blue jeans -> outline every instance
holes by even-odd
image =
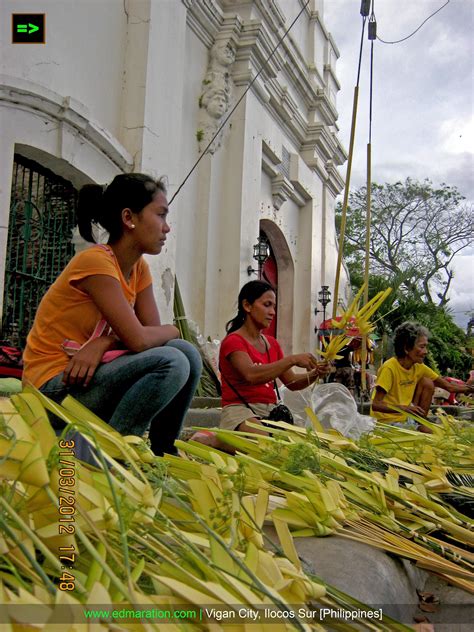
[[[200,378],[202,367],[201,355],[191,343],[179,339],[170,341],[163,346],[149,349],[140,353],[123,355],[110,362],[99,366],[87,388],[64,386],[61,373],[42,385],[40,391],[58,403],[68,394],[72,396],[123,435],[136,435],[141,436],[148,430],[152,450],[157,456],[166,453],[176,453],[174,442],[180,432],[185,415],[189,407]]]

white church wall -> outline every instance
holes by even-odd
[[[0,96],[2,120],[0,160],[11,166],[14,147],[24,146],[27,154],[75,183],[110,181],[116,173],[133,170],[168,176],[170,199],[199,156],[198,132],[203,121],[200,103],[212,45],[219,38],[232,37],[238,55],[230,71],[233,85],[232,108],[273,46],[275,29],[282,35],[301,7],[292,0],[237,2],[230,0],[207,0],[203,5],[177,0],[102,0],[98,3],[87,0],[46,0],[41,9],[47,13],[47,47],[7,47],[1,71],[10,75]],[[266,71],[244,98],[219,138],[220,148],[205,156],[171,205],[169,217],[172,229],[161,257],[150,257],[156,298],[165,323],[172,319],[175,270],[188,316],[196,321],[205,335],[223,337],[225,322],[234,315],[238,290],[249,278],[246,267],[255,265],[252,256],[261,221],[272,221],[284,236],[295,272],[290,296],[292,328],[283,334],[287,351],[308,349],[313,345],[314,309],[318,289],[333,277],[337,253],[334,244],[334,200],[340,181],[325,168],[331,159],[338,165],[344,151],[331,138],[331,119],[338,85],[334,66],[338,52],[321,22],[322,0],[310,2],[311,13],[305,11]],[[11,167],[2,172],[0,197],[3,227],[8,225]],[[9,85],[27,92],[26,105],[16,108]],[[7,0],[7,10],[21,12],[31,10],[24,0]],[[0,248],[6,249],[6,229],[0,230]],[[326,95],[333,106],[325,104]]]
[[[50,89],[65,97],[72,97],[87,107],[91,117],[115,135],[119,136],[122,77],[127,18],[124,9],[124,3],[113,0],[87,1],[67,0],[45,0],[39,3],[26,0],[3,0],[2,5],[2,54],[0,64],[0,73],[28,80]],[[28,13],[33,12],[46,13],[46,45],[20,45],[11,43],[10,22],[8,18],[11,13]]]

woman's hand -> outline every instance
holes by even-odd
[[[425,412],[421,407],[417,405],[411,404],[412,405],[404,406],[400,405],[399,408],[403,410],[410,415],[414,415],[419,416],[425,418]]]
[[[318,362],[314,355],[308,353],[298,354],[292,356],[288,356],[293,366],[297,366],[306,369],[307,373],[295,372],[291,369],[278,376],[289,390],[295,391],[303,389],[315,382],[320,377],[325,377],[331,370],[331,365],[327,362]]]
[[[331,373],[333,369],[332,365],[328,362],[326,361],[322,361],[324,362],[318,362],[316,370],[318,375],[318,377],[325,377],[327,376]]]
[[[114,336],[102,336],[88,342],[72,356],[63,373],[63,383],[68,386],[80,386],[87,387],[101,361],[103,354],[112,348],[116,344],[117,340]]]
[[[165,337],[166,337],[168,341],[170,340],[177,339],[181,338],[179,330],[176,326],[168,324],[169,325],[160,325]]]
[[[305,368],[307,371],[313,370],[318,368],[318,362],[316,358],[313,354],[309,353],[303,353],[301,354],[296,354],[291,356],[291,359],[293,366],[297,366],[301,368]]]

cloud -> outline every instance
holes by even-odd
[[[440,144],[443,150],[452,154],[468,153],[474,145],[474,119],[466,120],[457,116],[456,117],[445,119],[441,124],[438,135]]]
[[[373,160],[374,178],[379,179],[378,165],[382,162],[384,175],[391,173],[388,166],[391,162],[397,179],[408,177],[430,178],[435,182],[445,182],[456,185],[467,198],[474,199],[473,143],[471,139],[473,132],[473,44],[472,33],[474,4],[469,0],[452,0],[446,7],[427,22],[413,37],[399,44],[389,45],[376,41],[374,45],[374,94],[372,136],[373,151],[379,162]],[[355,81],[359,49],[361,22],[358,3],[348,0],[332,0],[325,5],[326,25],[333,35],[341,53],[336,69],[343,88],[338,96],[339,122],[341,137],[347,148],[350,131],[353,89]],[[407,0],[387,0],[376,4],[378,35],[384,39],[394,40],[408,35],[430,14],[443,4],[442,0],[426,0],[422,2],[411,2]],[[354,161],[365,165],[365,147],[368,135],[368,120],[369,42],[365,41],[365,52],[362,66],[356,141],[358,154],[364,154],[361,160],[355,154]],[[401,175],[399,166],[406,164],[407,171]],[[455,179],[451,182],[447,179],[448,175]]]
[[[474,2],[470,0],[453,0],[426,23],[413,37],[399,44],[383,44],[379,41],[374,42],[374,64],[372,154],[372,168],[373,180],[380,183],[402,181],[409,177],[420,180],[428,178],[436,185],[443,183],[454,186],[469,200],[474,201],[474,130],[473,115],[474,105],[473,78],[474,40],[472,36],[474,24]],[[360,3],[353,0],[331,0],[325,3],[324,18],[326,26],[332,34],[341,54],[336,70],[342,88],[338,95],[340,138],[347,149],[349,143],[352,103],[358,61],[361,29]],[[378,37],[390,41],[400,39],[410,34],[432,13],[444,4],[444,0],[386,0],[375,3]],[[370,41],[365,40],[361,76],[356,139],[351,186],[356,187],[366,184],[366,145],[368,140],[369,62]],[[463,312],[473,309],[474,251],[468,254],[464,251],[454,262],[455,276],[450,294],[455,320],[461,325],[468,321]],[[345,165],[340,171],[345,177]]]

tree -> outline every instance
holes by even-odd
[[[446,306],[440,307],[422,300],[419,295],[401,289],[400,279],[395,276],[390,278],[369,274],[369,299],[390,286],[392,291],[375,316],[376,332],[380,338],[381,344],[385,351],[393,350],[389,341],[396,327],[405,321],[415,321],[425,326],[430,332],[430,350],[426,362],[431,368],[445,375],[450,368],[453,375],[466,380],[473,361],[469,337],[453,320],[449,310]],[[359,289],[363,282],[363,270],[355,264],[350,267],[351,277],[351,282],[355,290]],[[387,359],[385,353],[383,359]]]
[[[445,306],[449,300],[448,295],[453,275],[452,262],[455,255],[474,242],[473,207],[465,203],[465,199],[456,188],[443,184],[436,189],[429,179],[420,182],[407,178],[404,183],[372,185],[372,210],[370,260],[371,271],[374,275],[391,279],[395,277],[400,280],[400,288],[413,297],[418,297],[432,305]],[[362,270],[365,251],[366,187],[362,187],[350,193],[348,206],[344,254],[350,268]],[[336,223],[340,226],[341,208],[340,204],[336,210]]]
[[[407,320],[418,321],[431,331],[430,354],[428,361],[432,367],[444,374],[449,367],[457,377],[466,377],[472,362],[468,337],[454,322],[447,306],[449,289],[453,274],[451,264],[454,255],[474,241],[474,231],[471,218],[472,214],[455,188],[444,185],[435,190],[428,179],[421,183],[407,179],[404,183],[372,185],[372,214],[369,287],[369,298],[390,286],[393,291],[377,313],[376,321],[377,331],[383,340],[388,340],[397,326]],[[354,290],[360,288],[364,280],[366,187],[351,192],[349,199],[344,253]],[[340,205],[337,210],[336,220],[339,226],[341,210]],[[432,297],[437,292],[437,303]]]

